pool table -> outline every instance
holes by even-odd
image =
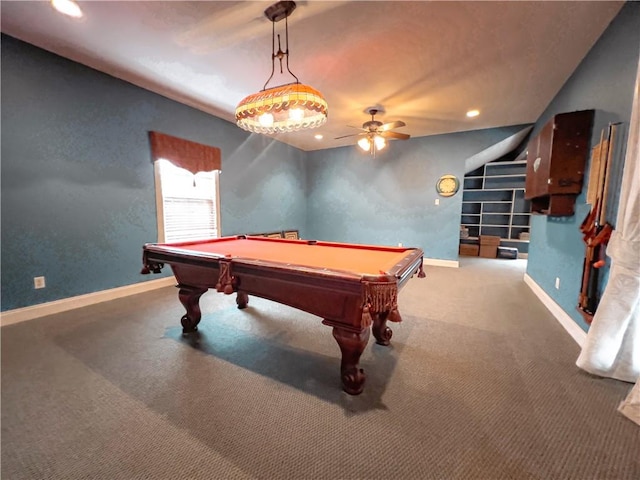
[[[389,247],[304,240],[266,238],[241,235],[210,240],[167,244],[151,243],[143,246],[143,274],[159,273],[165,264],[169,264],[178,283],[180,301],[187,311],[181,320],[184,335],[196,331],[201,318],[199,299],[210,288],[226,294],[236,293],[236,303],[240,309],[247,307],[250,294],[293,307],[321,317],[323,324],[333,327],[333,335],[342,353],[341,378],[344,390],[353,396],[362,393],[366,376],[358,364],[362,353],[368,342],[371,330],[378,344],[389,345],[392,333],[386,322],[401,322],[397,301],[398,290],[416,273],[423,278],[423,251],[418,248]]]

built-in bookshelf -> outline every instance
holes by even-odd
[[[461,235],[461,243],[477,243],[479,235],[487,235],[498,236],[501,240],[500,245],[504,247],[513,247],[518,249],[519,254],[528,254],[531,208],[530,203],[525,197],[526,161],[520,160],[490,162],[464,176],[461,224],[461,229],[466,235]]]

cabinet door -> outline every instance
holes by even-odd
[[[589,153],[594,110],[588,110],[557,115],[554,120],[554,130],[552,148],[553,160],[549,174],[548,183],[548,193],[554,195],[579,194],[582,189],[585,166]]]
[[[537,136],[531,140],[528,146],[526,179],[525,184],[525,199],[531,199],[548,194],[550,173],[551,169],[551,158],[554,130],[554,122],[548,122]]]

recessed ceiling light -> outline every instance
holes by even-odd
[[[467,117],[472,118],[477,116],[480,114],[479,110],[469,110],[466,114]]]
[[[66,15],[70,16],[74,18],[82,18],[83,14],[78,4],[73,0],[51,0],[52,6],[59,12]]]
[[[321,134],[318,134],[314,135],[314,138],[318,140],[319,140],[323,139],[323,135]]]

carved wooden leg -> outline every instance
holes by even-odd
[[[393,332],[387,325],[387,321],[395,322],[398,323],[402,321],[401,316],[397,308],[393,308],[389,311],[371,314],[373,322],[372,330],[377,343],[381,345],[388,346],[392,337]]]
[[[237,291],[236,302],[239,309],[243,309],[247,307],[249,299],[248,294],[245,292],[241,291]]]
[[[366,376],[363,370],[358,367],[360,357],[369,340],[370,332],[369,327],[358,333],[338,327],[333,327],[333,335],[337,342],[342,353],[341,368],[341,378],[344,391],[352,395],[359,395],[363,390]]]
[[[391,337],[392,339],[393,331],[386,325],[389,312],[383,312],[372,315],[373,319],[372,331],[377,343],[381,345],[388,346],[390,342]]]
[[[185,308],[187,313],[181,318],[181,323],[183,327],[183,334],[185,334],[197,331],[197,326],[201,318],[201,311],[199,305],[199,298],[207,291],[206,287],[205,289],[183,285],[179,285],[179,299]]]

